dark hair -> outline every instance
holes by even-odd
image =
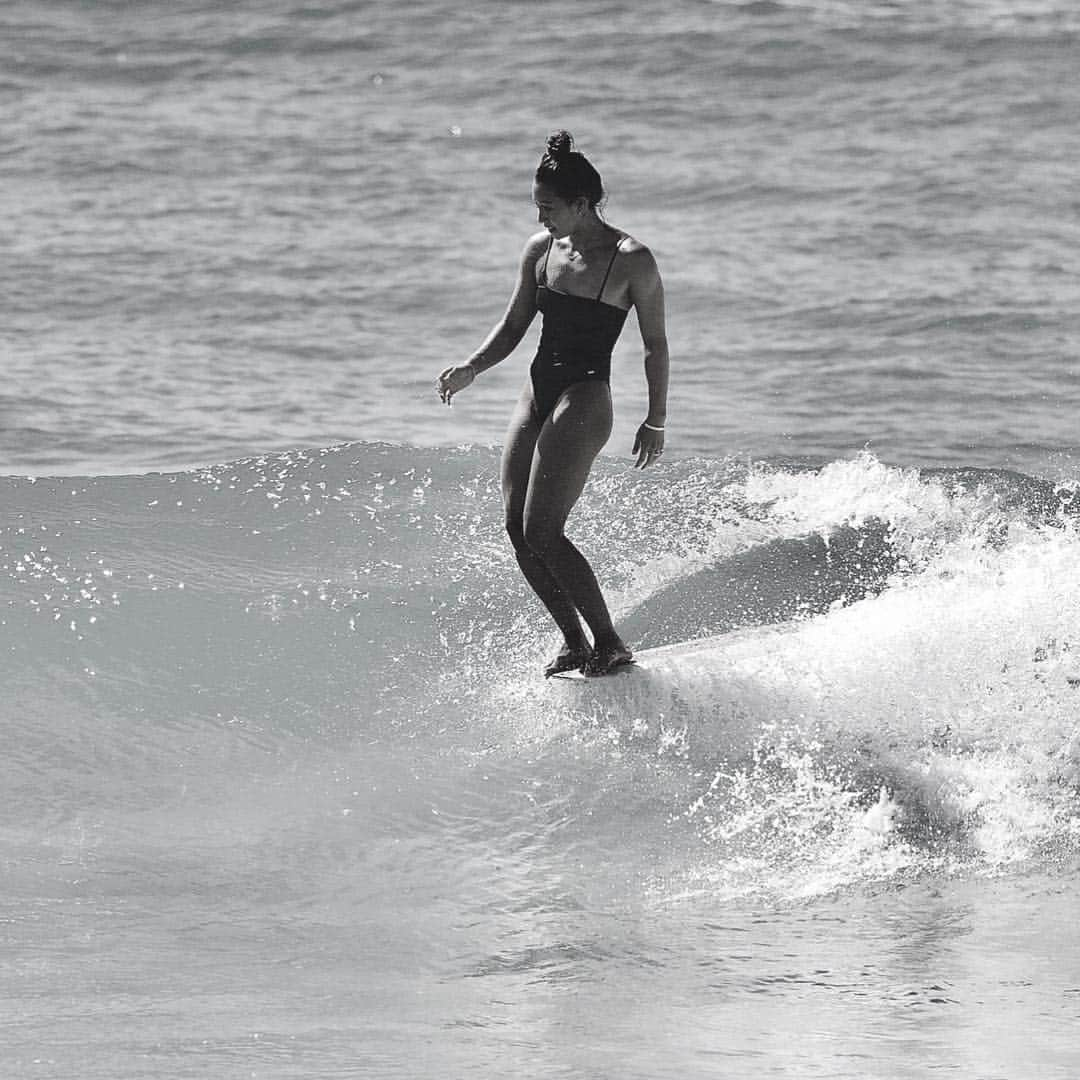
[[[595,208],[604,200],[605,194],[599,173],[583,154],[573,150],[573,137],[568,131],[560,130],[548,137],[545,152],[536,171],[535,181],[549,188],[562,199],[568,202],[583,196],[587,199],[590,207]]]

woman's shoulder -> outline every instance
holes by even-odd
[[[523,273],[533,272],[547,250],[550,240],[550,234],[546,229],[534,234],[528,238],[523,247],[520,259],[520,268]]]
[[[657,270],[655,258],[649,247],[632,235],[621,230],[617,230],[620,236],[618,251],[625,259],[628,273],[634,276],[654,274]]]
[[[531,235],[525,244],[523,254],[526,256],[534,259],[546,252],[552,240],[551,234],[546,228]]]
[[[649,252],[647,246],[635,237],[622,229],[615,228],[618,238],[618,249],[621,254],[633,255],[642,252]]]

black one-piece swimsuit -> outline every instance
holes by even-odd
[[[563,393],[569,386],[582,381],[609,381],[612,351],[624,325],[628,310],[602,301],[602,296],[621,243],[616,246],[596,298],[577,296],[555,290],[547,286],[547,265],[554,238],[550,237],[536,296],[537,305],[543,316],[542,330],[537,352],[530,369],[535,414],[540,425],[548,418]]]

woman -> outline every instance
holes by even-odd
[[[668,368],[663,286],[650,249],[604,221],[599,212],[604,193],[599,174],[583,155],[573,150],[572,135],[562,130],[551,136],[534,178],[533,196],[543,230],[530,237],[522,254],[518,281],[506,312],[466,364],[449,367],[440,374],[436,388],[445,403],[513,351],[540,310],[543,314],[542,339],[508,429],[500,472],[507,528],[522,572],[563,633],[564,647],[545,669],[546,676],[573,669],[600,676],[632,661],[631,653],[616,631],[591,566],[563,533],[569,513],[580,496],[593,463],[612,432],[612,406],[609,383],[611,353],[631,306],[635,309],[644,346],[650,410],[634,441],[635,466],[645,468],[663,454]],[[591,646],[581,620],[593,635]]]

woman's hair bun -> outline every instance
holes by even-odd
[[[550,135],[547,141],[546,151],[549,158],[556,163],[568,157],[573,150],[573,136],[567,130],[559,130]]]
[[[591,207],[596,207],[605,199],[601,178],[591,163],[579,152],[573,150],[574,142],[572,135],[567,130],[558,130],[549,136],[544,154],[535,174],[536,182],[547,186],[561,198],[569,201],[584,195]]]

